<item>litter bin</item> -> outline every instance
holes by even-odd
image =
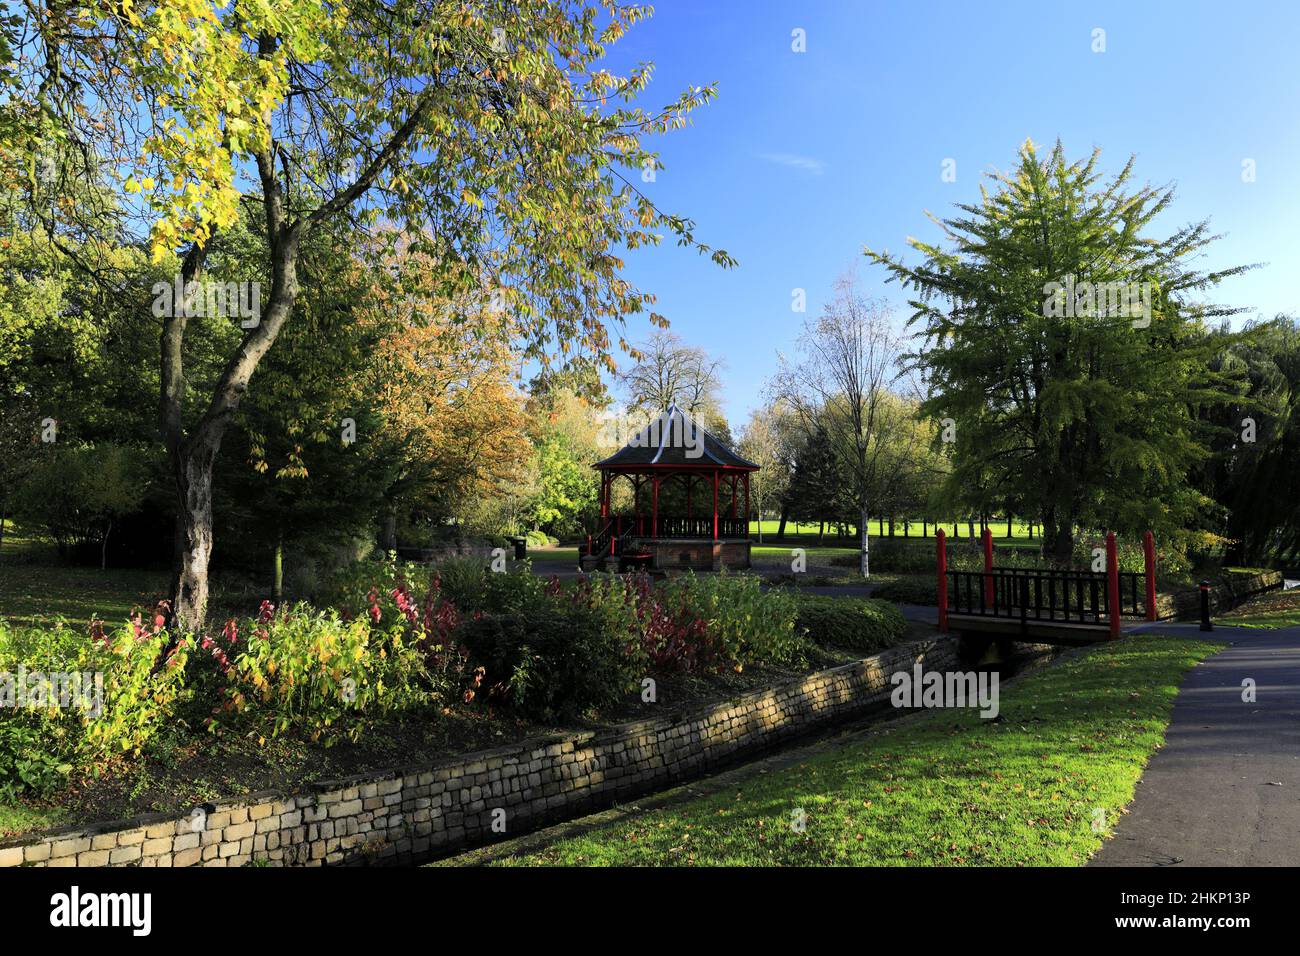
[[[521,536],[507,537],[507,539],[514,547],[515,559],[520,560],[526,558],[527,541],[526,537]]]

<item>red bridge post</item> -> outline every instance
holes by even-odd
[[[984,569],[985,573],[984,582],[984,595],[986,606],[991,608],[994,603],[994,580],[992,575],[993,563],[993,547],[991,530],[986,527],[982,533],[983,543]]]
[[[1156,602],[1155,557],[1154,537],[1152,531],[1145,531],[1143,537],[1145,565],[1146,601],[1146,620],[1155,622],[1158,618]]]
[[[1120,603],[1116,536],[1114,532],[1108,532],[1105,539],[1106,553],[1106,565],[1110,636],[1112,640],[1120,638]]]
[[[942,528],[936,530],[937,552],[937,593],[939,630],[945,633],[948,631],[948,595],[946,575],[946,535]]]

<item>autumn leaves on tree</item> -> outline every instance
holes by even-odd
[[[650,79],[649,64],[620,77],[599,66],[606,48],[647,13],[641,8],[610,4],[492,1],[471,7],[445,0],[329,6],[313,0],[218,8],[200,0],[168,0],[145,8],[124,2],[35,6],[39,25],[20,50],[5,49],[24,69],[4,110],[5,154],[28,168],[52,160],[60,178],[105,184],[112,196],[112,216],[70,202],[41,213],[42,231],[71,261],[91,267],[91,248],[144,228],[154,261],[173,262],[182,287],[203,277],[206,264],[246,209],[257,226],[263,292],[261,314],[232,347],[209,393],[194,395],[187,372],[187,322],[181,302],[173,302],[160,334],[160,418],[177,500],[175,615],[184,628],[197,628],[205,615],[213,540],[212,471],[224,438],[267,353],[293,318],[301,294],[303,248],[321,229],[356,235],[355,252],[377,262],[399,235],[431,265],[427,284],[442,302],[455,302],[490,291],[514,319],[518,348],[529,359],[594,361],[611,368],[610,343],[627,315],[648,312],[654,298],[622,277],[619,250],[658,244],[666,234],[727,266],[731,258],[696,241],[692,221],[660,210],[635,185],[641,171],[659,163],[641,138],[684,126],[691,111],[713,97],[712,88],[692,88],[664,108],[647,113],[633,104]],[[487,329],[471,320],[460,328],[471,340]]]

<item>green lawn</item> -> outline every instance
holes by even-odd
[[[1099,807],[1108,828],[1131,798],[1144,765],[1161,742],[1183,673],[1223,645],[1171,637],[1137,636],[1094,648],[1006,687],[999,721],[982,720],[975,711],[941,711],[920,715],[773,773],[747,778],[726,791],[642,814],[614,826],[565,840],[525,856],[498,861],[505,865],[1080,865],[1100,847],[1104,835],[1094,829]],[[798,810],[806,813],[806,827],[800,834],[791,824]]]
[[[59,825],[62,820],[62,812],[57,809],[44,809],[32,807],[25,804],[8,804],[0,803],[0,837],[3,837],[52,828]]]
[[[1274,591],[1259,595],[1233,610],[1226,612],[1217,618],[1222,623],[1226,625],[1262,628],[1277,628],[1300,625],[1300,588],[1287,591]]]
[[[109,569],[105,572],[95,568],[0,563],[0,617],[13,623],[28,624],[43,618],[61,617],[81,623],[96,617],[109,621],[124,620],[135,606],[148,606],[168,589],[167,573],[130,569]]]
[[[579,550],[577,546],[566,547],[530,548],[526,553],[536,564],[550,566],[562,563],[573,568],[577,567]],[[513,561],[513,551],[510,557]]]

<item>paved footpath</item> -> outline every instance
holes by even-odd
[[[1153,755],[1137,787],[1135,799],[1091,864],[1095,866],[1300,866],[1300,627],[1271,630],[1216,626],[1214,633],[1203,636],[1234,643],[1188,672],[1176,702],[1164,746]],[[1202,636],[1195,625],[1162,624],[1133,629]],[[1255,680],[1255,702],[1243,702],[1243,679]]]

